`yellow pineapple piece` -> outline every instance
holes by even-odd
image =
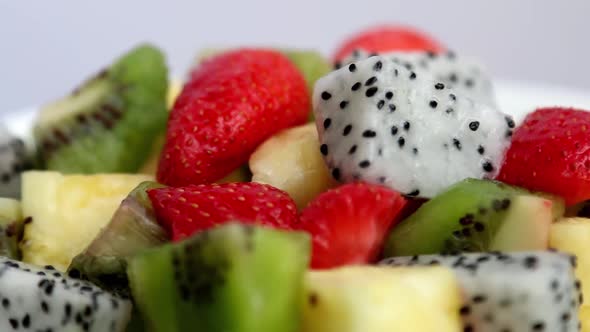
[[[249,164],[252,175],[252,181],[269,184],[285,191],[292,197],[300,209],[304,207],[320,193],[334,186],[335,182],[332,178],[320,152],[319,141],[315,124],[312,123],[288,129],[280,132],[263,143],[250,157]]]
[[[22,211],[24,216],[32,217],[32,222],[25,226],[24,237],[20,247],[23,253],[23,261],[39,265],[52,265],[59,270],[65,271],[72,259],[86,248],[99,232],[110,220],[113,214],[127,194],[139,184],[144,181],[153,180],[152,176],[142,175],[110,174],[84,175],[63,175],[57,172],[41,171],[31,171],[23,173],[22,184]]]
[[[387,268],[355,266],[323,271],[310,271],[306,277],[306,298],[304,304],[303,332],[382,332],[401,331],[424,332],[456,332],[463,331],[459,313],[461,302],[461,295],[458,283],[452,271],[441,266],[431,267],[409,267]]]
[[[584,299],[590,299],[590,219],[586,218],[564,218],[551,225],[549,241],[549,246],[558,250],[576,255],[577,261],[576,276],[582,283],[582,291]],[[587,328],[590,330],[590,326]]]

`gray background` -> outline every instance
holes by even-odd
[[[123,0],[83,1],[48,0],[42,1],[0,0],[0,112],[42,103],[67,92],[83,78],[107,63],[115,56],[141,41],[151,41],[166,50],[173,75],[182,76],[198,48],[205,46],[242,44],[285,45],[316,48],[328,55],[347,33],[375,22],[396,22],[414,25],[428,31],[446,44],[462,53],[480,57],[497,77],[546,82],[584,89],[590,93],[590,1],[497,0],[493,1],[395,1],[391,0],[355,1],[324,1],[316,0],[280,1],[127,1]]]

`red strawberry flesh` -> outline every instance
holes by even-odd
[[[148,194],[152,202],[158,220],[169,232],[173,241],[178,241],[204,230],[229,221],[258,224],[283,229],[291,229],[298,221],[297,211],[294,201],[284,192],[269,185],[254,183],[228,183],[224,184],[195,185],[178,188],[169,187],[150,190]]]
[[[278,51],[254,49],[239,49],[213,57],[199,65],[191,74],[189,80],[176,101],[170,116],[165,144],[160,161],[157,176],[159,182],[172,186],[182,186],[193,184],[210,183],[220,179],[246,162],[251,154],[259,144],[280,130],[306,122],[310,108],[310,99],[304,78],[288,58]]]
[[[590,113],[582,110],[563,108],[540,108],[527,116],[522,124],[514,131],[512,143],[507,152],[504,162],[497,179],[504,182],[531,190],[540,191],[562,196],[569,206],[590,199]]]
[[[353,264],[361,264],[374,262],[378,257],[387,234],[397,216],[405,205],[406,201],[400,194],[385,187],[362,183],[351,183],[322,193],[303,210],[300,218],[301,228],[312,235],[313,243],[312,268],[321,269]]]

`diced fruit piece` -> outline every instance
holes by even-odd
[[[492,181],[469,179],[456,184],[443,193],[422,205],[417,211],[394,228],[389,236],[385,250],[385,256],[399,256],[423,254],[450,253],[465,251],[487,251],[496,250],[517,251],[546,249],[548,245],[549,228],[553,219],[552,212],[553,201],[528,193],[523,190]]]
[[[131,302],[116,295],[108,293],[89,283],[71,278],[58,272],[51,266],[39,267],[1,257],[2,274],[0,280],[0,292],[2,296],[2,310],[0,310],[0,331],[5,332],[19,331],[88,332],[125,332],[130,317],[132,306]]]
[[[309,272],[306,277],[306,301],[304,307],[303,332],[378,332],[401,331],[424,332],[438,331],[443,332],[458,332],[461,326],[459,312],[461,297],[457,281],[450,269],[439,267],[396,268],[392,269],[373,267],[345,267],[331,270]]]
[[[20,198],[21,176],[21,172],[31,166],[31,161],[28,155],[24,142],[10,133],[9,131],[0,124],[0,198],[5,197],[16,198]]]
[[[590,199],[590,160],[586,152],[590,147],[590,112],[582,110],[559,108],[541,108],[528,115],[520,126],[513,133],[512,143],[507,152],[504,163],[497,178],[501,181],[526,188],[550,193],[563,197],[569,206]]]
[[[549,247],[575,255],[577,259],[576,275],[582,284],[582,292],[585,299],[590,299],[590,219],[584,218],[567,218],[551,225]]]
[[[134,258],[131,262],[128,270],[135,302],[153,332],[193,331],[196,327],[203,331],[222,331],[245,332],[276,331],[299,332],[304,275],[309,259],[309,240],[307,234],[282,231],[233,223],[229,223],[196,235],[179,243],[152,249]]]
[[[384,260],[380,264],[393,266],[440,265],[452,268],[458,279],[463,297],[463,304],[460,310],[464,325],[462,331],[496,332],[501,331],[558,331],[571,332],[578,331],[578,311],[581,295],[574,275],[573,256],[556,252],[538,251],[536,252],[506,253],[475,253],[452,256],[446,255],[432,255],[405,257],[394,257]]]
[[[151,180],[149,176],[142,175],[109,174],[87,175],[63,175],[57,172],[30,171],[23,174],[22,203],[23,216],[32,218],[30,223],[25,225],[23,240],[21,246],[24,261],[42,266],[47,264],[52,265],[62,272],[66,270],[74,256],[80,253],[91,243],[102,228],[107,225],[122,200],[141,182]]]
[[[69,267],[68,272],[82,277],[105,289],[123,293],[128,290],[128,285],[126,273],[126,259],[148,248],[163,244],[169,239],[166,232],[157,222],[150,199],[147,194],[146,190],[164,187],[156,182],[141,182],[122,202],[109,222],[83,252],[75,257]]]
[[[138,170],[148,157],[156,137],[165,131],[167,117],[166,104],[167,82],[167,70],[162,53],[151,45],[142,45],[125,54],[112,65],[104,70],[75,90],[70,95],[43,107],[36,121],[34,134],[41,164],[48,169],[69,173],[87,173],[134,172]]]
[[[350,264],[360,264],[372,262],[377,259],[388,233],[394,221],[407,202],[400,194],[387,188],[381,186],[362,183],[352,183],[324,192],[312,201],[301,213],[299,227],[312,235],[313,249],[311,266],[316,269],[329,268]]]
[[[471,94],[453,89],[429,75],[421,75],[405,66],[403,62],[388,56],[374,56],[336,70],[316,81],[313,97],[313,106],[320,143],[324,152],[324,158],[335,179],[342,182],[362,181],[384,185],[411,197],[432,198],[457,182],[470,178],[486,179],[496,177],[509,145],[512,119],[493,106],[470,99]]]
[[[440,52],[445,49],[440,43],[429,36],[425,33],[409,27],[397,25],[382,25],[380,26],[373,26],[357,32],[351,36],[340,45],[334,55],[334,62],[338,62],[349,56],[353,51],[358,49],[366,51],[370,53],[376,52],[407,51],[421,51]]]
[[[21,205],[19,201],[7,198],[0,198],[0,256],[16,259],[20,259],[20,252],[18,248],[18,244],[22,237],[24,222],[22,216]]]
[[[251,153],[265,140],[279,131],[305,122],[310,110],[310,100],[305,81],[302,75],[286,56],[277,51],[257,49],[238,49],[212,57],[195,68],[176,101],[169,120],[166,141],[158,168],[158,180],[166,185],[179,186],[214,182],[222,178],[237,168],[247,163]]]
[[[293,198],[299,209],[303,208],[315,197],[336,184],[330,175],[321,155],[315,124],[309,124],[282,131],[264,142],[250,157],[249,166],[253,175],[252,182],[266,183],[285,191]]]
[[[257,224],[284,229],[291,229],[298,220],[297,212],[295,204],[288,194],[269,185],[256,183],[227,183],[225,184],[216,184],[200,185],[177,188],[164,188],[149,190],[148,194],[151,200],[158,220],[170,233],[173,241],[181,240],[195,233],[232,220],[239,220],[244,223]]]

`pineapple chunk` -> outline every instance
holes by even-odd
[[[5,225],[8,223],[21,219],[21,205],[19,201],[13,199],[7,198],[0,198],[0,224]]]
[[[23,173],[22,188],[22,209],[23,215],[32,217],[32,222],[25,226],[24,237],[21,243],[21,249],[23,253],[23,261],[39,265],[52,265],[61,271],[65,271],[73,258],[87,247],[96,236],[102,227],[107,224],[123,199],[141,182],[153,180],[151,176],[141,175],[107,174],[89,175],[63,175],[57,172],[32,171]]]
[[[452,271],[440,266],[433,267],[387,268],[355,266],[331,270],[309,272],[306,277],[306,300],[304,305],[303,332],[380,332],[401,331],[424,332],[451,332],[462,331],[459,311],[461,304],[461,295],[458,283]]]
[[[251,156],[249,162],[250,169],[253,175],[252,181],[269,184],[285,191],[293,198],[299,209],[304,207],[320,193],[334,186],[335,184],[321,155],[315,123],[305,125],[285,130],[265,141]]]
[[[581,324],[582,327],[581,332],[590,332],[590,307],[589,305],[586,305],[582,306],[579,313],[579,317]]]
[[[590,219],[586,218],[565,218],[551,225],[549,243],[551,248],[577,255],[577,261],[576,276],[582,283],[582,291],[584,299],[590,299]],[[590,326],[587,328],[590,330]]]

